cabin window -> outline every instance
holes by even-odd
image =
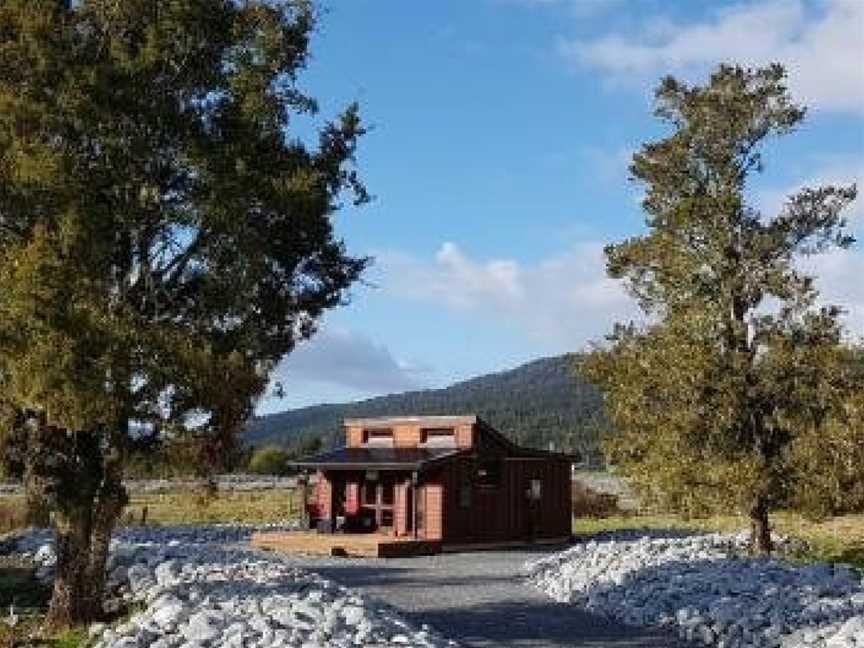
[[[501,482],[501,462],[496,459],[480,461],[476,471],[476,480],[479,487],[486,488],[496,488],[500,486]]]
[[[456,447],[455,432],[453,428],[428,428],[421,431],[421,441],[424,445],[436,447]]]
[[[369,505],[373,505],[377,503],[376,484],[374,483],[367,482],[363,490],[363,503]]]
[[[459,506],[464,509],[471,508],[472,502],[472,485],[467,482],[461,484],[459,491]]]
[[[368,445],[385,446],[393,446],[393,433],[392,429],[368,429],[364,431],[364,443]]]
[[[529,496],[530,501],[540,501],[542,498],[542,480],[538,479],[531,479],[530,481]]]
[[[395,486],[393,480],[386,480],[382,482],[382,504],[392,506],[394,502]]]

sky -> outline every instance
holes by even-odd
[[[335,228],[351,253],[375,258],[362,283],[351,290],[349,304],[326,314],[316,335],[299,346],[278,368],[274,378],[283,384],[285,397],[267,396],[259,405],[260,414],[324,402],[341,402],[419,388],[443,386],[468,377],[511,368],[538,357],[583,349],[604,337],[615,322],[634,318],[638,311],[619,283],[606,277],[602,246],[646,231],[639,204],[642,188],[628,178],[628,160],[642,144],[669,132],[652,114],[652,90],[664,74],[699,83],[722,61],[755,66],[777,61],[787,66],[791,96],[808,107],[807,119],[794,134],[770,142],[765,151],[766,170],[749,186],[749,199],[768,214],[776,213],[790,193],[812,184],[857,182],[864,189],[864,0],[765,0],[749,2],[634,0],[332,0],[324,8],[300,85],[319,100],[322,120],[356,99],[370,131],[360,143],[356,164],[375,201],[358,209],[346,205],[335,217]],[[827,302],[844,305],[847,334],[856,338],[864,334],[864,197],[849,209],[850,231],[863,242],[852,249],[806,260]]]

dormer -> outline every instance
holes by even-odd
[[[440,448],[451,448],[466,449],[474,447],[478,440],[482,424],[476,416],[404,416],[400,417],[345,419],[346,443],[347,447]]]

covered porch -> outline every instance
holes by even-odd
[[[305,470],[317,470],[318,477],[312,509],[314,513],[314,528],[321,534],[372,534],[389,538],[423,540],[440,540],[438,524],[429,525],[430,519],[440,520],[440,497],[432,501],[427,498],[425,479],[433,465],[460,452],[453,448],[437,448],[349,447],[335,450],[295,464]]]

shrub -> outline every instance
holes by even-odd
[[[248,470],[253,473],[260,474],[283,475],[290,473],[288,462],[292,456],[285,450],[276,446],[265,446],[254,450],[248,464]]]
[[[610,493],[601,493],[589,487],[584,483],[575,480],[572,484],[572,503],[574,516],[589,517],[605,517],[622,512],[618,504],[618,496]]]

